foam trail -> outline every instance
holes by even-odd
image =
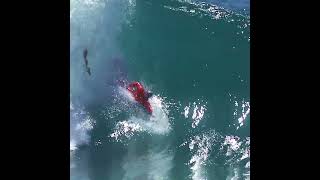
[[[196,128],[199,124],[200,122],[204,117],[205,113],[207,109],[207,102],[201,101],[198,98],[198,102],[193,102],[193,106],[192,107],[189,102],[189,105],[184,107],[184,111],[182,113],[187,120],[189,118],[189,114],[191,115],[192,125],[191,123],[192,128]],[[193,111],[190,109],[193,108]]]

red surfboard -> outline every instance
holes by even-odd
[[[151,105],[148,100],[148,96],[142,85],[138,82],[134,82],[130,84],[129,84],[127,88],[127,89],[133,96],[135,100],[139,103],[146,109],[148,113],[152,114],[152,110]]]

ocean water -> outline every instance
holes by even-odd
[[[229,180],[250,179],[250,31],[250,0],[209,0],[205,1],[169,0],[70,0],[70,154],[70,180],[177,180],[186,179],[199,180],[224,179]],[[151,118],[117,82],[120,78],[126,81],[138,81],[155,94],[150,100],[154,112]],[[88,48],[88,60],[92,75],[86,74],[83,56],[84,48]]]

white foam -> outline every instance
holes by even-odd
[[[132,95],[128,90],[124,88],[119,86],[114,89],[114,93],[113,98],[111,104],[109,104],[107,105],[105,110],[102,111],[102,114],[108,119],[112,119],[116,117],[123,112],[125,112],[130,113],[136,109],[133,105],[136,104],[136,101],[135,101],[133,96]]]
[[[244,123],[250,113],[250,104],[249,100],[247,103],[244,99],[242,99],[241,106],[238,105],[241,103],[236,100],[234,100],[234,110],[233,115],[236,120],[237,118],[237,125],[235,125],[235,126],[237,130],[244,125]],[[238,112],[240,112],[240,107],[241,109],[241,115],[242,116],[238,117]],[[232,96],[229,92],[229,95],[231,98]],[[235,99],[238,97],[234,96],[233,97]]]
[[[122,87],[118,87],[119,94],[123,97],[130,101],[131,102],[135,102],[135,100],[131,93],[126,89]]]
[[[193,106],[192,107],[193,109],[191,118],[192,120],[192,125],[191,123],[192,128],[196,128],[199,124],[202,119],[203,119],[205,111],[207,110],[206,103],[203,102],[198,99],[198,102],[193,102]],[[184,107],[184,111],[182,113],[186,119],[189,118],[189,114],[191,106],[189,102],[189,105]]]
[[[250,161],[250,137],[245,137],[247,138],[241,140],[241,138],[236,136],[229,135],[223,136],[212,129],[207,132],[203,133],[199,135],[194,136],[187,141],[189,150],[192,155],[190,159],[187,164],[189,166],[192,173],[190,177],[193,179],[206,179],[206,172],[207,174],[206,165],[209,163],[214,163],[214,159],[218,158],[218,159],[222,158],[226,159],[224,165],[230,165],[232,172],[227,179],[236,179],[243,175],[238,173],[238,169],[236,173],[233,168],[235,164],[235,166],[240,166],[239,161],[245,161],[249,160],[245,167],[247,168]],[[248,169],[243,176],[250,177],[250,172]],[[210,155],[215,150],[215,157],[209,160]],[[187,143],[185,142],[178,147],[182,147]],[[224,157],[218,157],[222,155]]]
[[[246,139],[245,140],[241,140],[239,137],[235,136],[226,136],[222,145],[223,146],[220,150],[227,148],[225,153],[226,157],[230,157],[229,158],[226,162],[226,163],[235,164],[245,160],[249,160],[250,162],[250,137],[246,137]]]
[[[79,106],[74,105],[71,101],[70,103],[70,107],[73,106],[70,110],[70,151],[74,151],[74,150],[78,149],[78,146],[88,144],[90,139],[89,132],[89,131],[93,129],[93,126],[94,122],[91,118],[89,114],[82,108]]]
[[[189,142],[186,141],[180,145],[178,146],[180,147],[184,146]]]
[[[169,121],[168,114],[167,106],[164,102],[162,98],[159,96],[154,96],[149,99],[149,101],[153,110],[152,116],[147,116],[144,114],[137,114],[133,115],[126,120],[118,122],[115,127],[113,132],[110,136],[110,137],[115,138],[116,141],[121,141],[121,138],[125,138],[129,139],[135,134],[141,132],[146,132],[150,134],[154,134],[163,135],[169,133],[171,129],[171,125]]]
[[[232,155],[233,152],[238,150],[240,147],[242,143],[243,142],[239,142],[239,140],[240,138],[236,136],[226,136],[223,144],[223,145],[228,147],[227,148],[226,156],[228,156]]]
[[[70,110],[74,110],[74,108],[72,102],[70,102]]]
[[[206,172],[204,168],[206,164],[212,148],[212,146],[215,141],[216,137],[217,137],[215,132],[210,131],[207,133],[205,133],[201,135],[195,136],[192,138],[189,144],[189,149],[192,153],[193,151],[193,156],[191,158],[188,163],[192,172],[192,179],[197,180],[207,179],[206,178]]]
[[[126,121],[122,121],[117,123],[115,129],[116,129],[110,136],[110,137],[115,138],[116,142],[117,141],[121,140],[119,138],[123,136],[129,138],[134,135],[134,134],[137,130],[138,132],[142,130],[140,125],[136,123]]]
[[[242,160],[250,157],[249,151],[250,153],[249,149],[245,149],[244,152],[241,157],[240,160]]]
[[[195,119],[197,115],[197,112],[198,108],[196,104],[193,111],[192,119]]]
[[[192,128],[195,128],[197,125],[198,127],[198,125],[202,119],[204,115],[205,110],[206,110],[205,106],[200,106],[200,108],[198,108],[197,104],[194,109],[192,118],[194,121],[192,123]]]
[[[72,141],[71,139],[70,144],[70,151],[73,151],[77,149],[76,145],[73,139]]]
[[[249,169],[247,171],[243,173],[243,177],[244,175],[246,180],[250,180],[250,161],[246,163],[245,168]]]
[[[250,112],[250,106],[249,102],[246,102],[242,104],[242,109],[243,107],[242,111],[242,115],[239,119],[238,117],[239,127],[243,126],[244,122],[244,121],[247,117]],[[245,113],[244,110],[245,112],[245,107],[247,107],[247,109]]]
[[[246,159],[250,159],[250,137],[247,137],[245,142],[245,146],[246,146],[241,152],[242,156],[241,157],[238,161],[240,161]],[[246,167],[249,162],[249,167],[250,165],[250,161],[246,164]]]
[[[184,114],[185,118],[189,118],[188,117],[189,112],[190,106],[191,105],[187,106],[184,108]]]
[[[245,168],[250,168],[250,161],[246,163]]]

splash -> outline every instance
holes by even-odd
[[[168,110],[169,106],[165,102],[163,98],[158,95],[155,95],[149,99],[153,112],[152,116],[146,115],[142,108],[136,105],[136,110],[132,104],[137,105],[130,93],[125,90],[120,88],[120,96],[118,96],[116,102],[120,103],[114,105],[121,111],[128,112],[129,118],[126,120],[121,121],[116,123],[114,130],[109,136],[109,137],[113,138],[117,141],[121,141],[129,139],[136,134],[143,132],[145,132],[149,134],[164,135],[170,132],[171,126],[168,115],[169,114]],[[132,108],[123,108],[130,106]],[[113,117],[111,112],[109,116]]]
[[[107,119],[114,119],[124,112],[131,114],[135,112],[137,108],[136,109],[136,104],[134,99],[132,96],[125,88],[121,87],[115,87],[114,90],[113,98],[111,104],[108,104],[102,112],[103,116]]]
[[[125,99],[130,101],[131,103],[135,102],[135,99],[134,98],[129,91],[128,92],[125,88],[121,87],[118,87],[118,91],[120,96],[121,96]]]
[[[132,122],[124,121],[122,121],[117,123],[115,129],[116,129],[110,136],[110,137],[115,138],[116,141],[120,141],[120,137],[126,136],[124,137],[129,138],[133,136],[135,132],[143,131],[140,125],[136,123]]]

